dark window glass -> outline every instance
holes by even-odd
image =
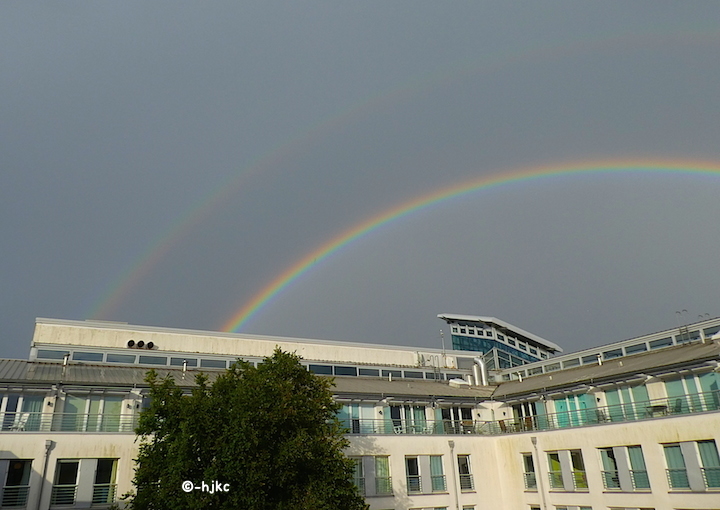
[[[56,479],[55,483],[58,485],[75,485],[77,480],[77,476],[79,461],[74,461],[68,462],[58,461],[57,468]]]
[[[626,354],[630,354],[647,351],[647,347],[645,343],[641,343],[641,344],[632,345],[632,346],[625,347],[625,350]]]
[[[197,363],[197,359],[187,358],[170,358],[170,365],[173,366],[183,366],[183,362],[187,360],[187,366],[190,367],[197,367],[198,361]]]
[[[574,359],[563,361],[563,367],[566,368],[572,367],[580,365],[580,360],[577,358]]]
[[[525,351],[527,351],[527,345],[522,343],[520,343],[519,342],[518,347],[521,349]]]
[[[551,372],[555,371],[560,370],[560,363],[559,362],[555,363],[549,364],[545,366],[545,372]]]
[[[69,354],[69,351],[63,351],[51,350],[39,349],[37,355],[38,358],[49,359],[63,359],[66,354]]]
[[[149,356],[140,355],[139,358],[139,364],[160,365],[167,365],[167,357]]]
[[[516,341],[514,339],[508,338],[507,341],[510,345],[514,346],[516,345]]]
[[[402,372],[398,370],[382,370],[382,375],[383,377],[387,377],[391,375],[394,377],[398,377],[398,378],[402,377]]]
[[[113,482],[113,477],[112,477],[116,460],[117,459],[98,459],[97,463],[97,467],[95,479],[95,484],[109,484]]]
[[[669,346],[673,345],[673,339],[670,337],[669,337],[649,342],[650,349],[655,349]]]
[[[542,368],[543,367],[536,367],[528,369],[528,375],[537,375],[543,373]]]
[[[335,375],[342,376],[357,376],[357,368],[355,367],[340,366],[336,366],[335,365],[334,370]]]
[[[358,372],[360,376],[379,376],[381,372],[377,369],[359,368]]]
[[[106,361],[112,363],[134,363],[137,356],[133,355],[117,354],[108,353],[106,357]]]
[[[598,355],[596,354],[586,356],[582,357],[582,360],[583,364],[589,364],[594,363],[598,361]]]
[[[425,374],[425,378],[428,379],[436,379],[436,375],[440,375],[433,372],[428,372],[426,373]]]
[[[537,355],[537,351],[536,349],[531,347],[530,349],[530,353],[536,355]]]
[[[422,372],[412,371],[405,371],[404,374],[405,378],[414,378],[421,379],[423,378],[423,374]]]
[[[612,350],[603,352],[603,356],[605,360],[614,358],[623,356],[622,349],[616,349]]]
[[[8,469],[6,481],[6,487],[22,486],[29,485],[29,479],[31,464],[31,460],[10,460],[8,464]]]
[[[309,364],[309,370],[314,373],[316,374],[325,375],[332,375],[333,373],[333,367],[329,365],[315,365],[311,364],[310,366]]]
[[[84,361],[103,361],[103,354],[94,352],[77,352],[77,351],[73,353],[72,358],[73,360]]]
[[[224,360],[202,359],[200,361],[200,365],[201,367],[210,368],[226,368],[226,361]]]
[[[461,374],[453,374],[449,373],[445,375],[448,380],[457,378],[458,379],[463,379],[463,375]]]

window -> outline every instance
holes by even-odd
[[[226,360],[208,359],[200,359],[200,366],[206,368],[226,368]]]
[[[362,457],[351,457],[351,459],[354,463],[354,467],[353,478],[355,484],[358,488],[358,490],[361,495],[365,495],[365,482],[363,465],[363,461]]]
[[[521,350],[526,351],[528,349],[526,344],[521,342],[518,342],[518,346]]]
[[[584,356],[581,358],[583,364],[590,364],[598,362],[599,358],[598,359],[599,354],[593,354],[591,355]]]
[[[605,391],[610,421],[623,421],[640,419],[646,416],[648,411],[649,399],[647,388],[643,385],[629,386],[626,385]]]
[[[424,376],[423,372],[413,371],[405,371],[404,373],[404,377],[407,378],[411,378],[422,379],[425,377]]]
[[[629,355],[629,354],[633,354],[647,351],[647,345],[644,343],[640,343],[642,344],[637,344],[630,346],[625,347],[625,353]]]
[[[660,339],[649,342],[649,345],[651,350],[665,347],[673,345],[673,341],[672,337],[668,337],[666,338]]]
[[[402,377],[402,372],[399,370],[382,370],[382,377],[391,377],[389,376],[400,378]]]
[[[621,348],[620,348],[612,350],[603,352],[603,356],[605,360],[611,359],[624,356]]]
[[[139,358],[139,364],[158,365],[167,365],[167,357],[154,356],[140,355]]]
[[[309,364],[309,370],[315,374],[324,375],[333,375],[333,367],[330,365],[321,365]]]
[[[4,412],[0,417],[0,423],[2,430],[25,431],[40,431],[43,414],[44,397],[39,395],[17,394],[8,394],[5,400],[4,409],[2,395],[0,395],[0,407]]]
[[[407,487],[408,493],[421,493],[422,491],[421,480],[419,470],[418,457],[406,457],[405,460],[406,465]]]
[[[369,434],[379,432],[376,430],[375,411],[374,405],[370,404],[344,404],[338,413],[338,418],[343,426],[348,429],[348,432],[354,434]],[[377,422],[377,428],[380,427],[381,422]]]
[[[197,367],[198,363],[197,359],[187,358],[176,358],[172,357],[170,360],[170,366],[183,366],[185,363],[187,367]]]
[[[357,376],[357,367],[341,366],[334,366],[334,374],[337,376]]]
[[[475,335],[475,330],[473,329],[468,329],[468,334]]]
[[[393,429],[387,432],[402,433],[423,433],[428,432],[428,425],[426,419],[425,406],[395,405],[389,407],[391,422]]]
[[[106,362],[111,363],[135,363],[136,357],[135,355],[118,354],[108,353],[106,357]]]
[[[374,369],[360,368],[357,373],[361,376],[378,376],[380,375],[380,371],[378,369]]]
[[[470,464],[469,455],[458,455],[457,457],[459,474],[460,483],[460,487],[462,491],[470,491],[474,490],[474,485],[473,478],[471,472],[471,468]]]
[[[531,347],[530,349],[530,353],[536,355],[538,354],[537,349]]]
[[[27,503],[29,488],[29,479],[32,461],[30,460],[16,460],[0,461],[0,470],[4,468],[3,464],[7,464],[7,475],[5,480],[5,484],[1,491],[2,495],[0,502],[0,507],[4,508],[9,507],[25,507]]]
[[[70,355],[69,351],[48,350],[44,349],[40,349],[37,353],[37,358],[49,359],[53,359],[60,360],[64,359],[65,355]]]
[[[461,328],[460,331],[461,334],[465,334],[466,333],[466,329],[465,328]]]
[[[443,431],[448,434],[455,434],[467,432],[472,432],[473,428],[472,408],[466,407],[456,407],[441,408],[441,415],[443,427]]]
[[[103,358],[103,353],[97,352],[74,352],[72,358],[73,360],[80,361],[93,361],[102,362]]]
[[[458,332],[458,328],[456,327],[452,327],[452,331],[453,333],[457,333]]]
[[[524,475],[525,488],[531,490],[537,490],[537,482],[533,458],[531,453],[523,453],[522,455],[523,459]]]
[[[446,481],[443,467],[442,456],[430,456],[431,482],[432,488],[432,492],[446,492]]]
[[[580,450],[571,450],[570,452],[572,469],[573,483],[575,490],[584,490],[588,489],[588,484],[582,454]]]
[[[548,452],[548,464],[550,484],[550,489],[564,489],[564,486],[562,472],[560,461],[559,454],[558,452]]]
[[[627,447],[630,464],[630,474],[633,487],[634,490],[645,490],[650,489],[650,484],[648,475],[641,446],[631,446]]]
[[[578,366],[580,365],[580,360],[577,358],[574,359],[563,361],[563,366],[564,368],[568,368]]]
[[[55,479],[51,494],[51,505],[71,506],[75,504],[77,489],[77,479],[79,464],[79,460],[58,460],[56,466]]]
[[[600,451],[603,469],[602,473],[604,488],[611,490],[617,490],[621,488],[620,483],[618,467],[613,448],[601,448]]]
[[[97,464],[93,489],[92,504],[109,504],[115,502],[116,486],[115,482],[117,466],[117,459],[97,459]]]
[[[505,339],[504,335],[498,333],[497,335],[497,339],[501,341],[504,341]]]
[[[701,469],[706,488],[716,489],[720,489],[720,458],[718,454],[717,446],[714,440],[706,440],[704,441],[698,441],[697,445],[699,452],[702,466]]]
[[[688,489],[690,488],[688,476],[683,454],[679,444],[672,444],[668,445],[664,445],[664,450],[667,466],[667,474],[669,485],[671,489]]]
[[[389,467],[389,456],[375,456],[375,482],[376,494],[381,495],[389,495],[393,493],[392,484]]]

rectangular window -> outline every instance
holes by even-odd
[[[601,448],[600,452],[603,468],[602,474],[604,487],[609,490],[618,490],[621,488],[620,483],[618,467],[613,448]]]
[[[548,463],[550,486],[551,489],[564,489],[563,479],[560,461],[558,452],[548,452]]]
[[[573,482],[575,490],[584,490],[588,489],[588,484],[582,454],[580,450],[570,450],[573,478]]]
[[[580,365],[580,361],[579,358],[574,358],[576,359],[567,360],[563,362],[563,366],[564,368],[568,368],[578,366]]]
[[[405,371],[404,374],[405,378],[409,378],[422,379],[424,375],[423,372],[411,371]]]
[[[333,367],[330,365],[323,365],[309,364],[309,370],[315,374],[322,375],[333,375]]]
[[[418,457],[405,457],[406,465],[407,489],[408,493],[422,493],[421,480],[419,470]]]
[[[375,456],[375,482],[376,494],[381,495],[389,495],[393,493],[392,484],[389,467],[389,456]]]
[[[560,370],[561,368],[560,364],[561,363],[557,362],[556,363],[552,363],[545,366],[545,371],[546,373]]]
[[[461,490],[466,491],[470,491],[474,490],[474,483],[472,475],[471,470],[469,455],[458,455],[457,457],[459,474],[460,484]]]
[[[72,359],[78,361],[91,361],[102,362],[103,358],[103,353],[95,352],[77,352],[77,351],[73,353]]]
[[[354,463],[354,467],[353,478],[355,484],[358,488],[358,490],[361,495],[365,495],[365,484],[364,471],[363,466],[362,457],[351,457],[351,459]]]
[[[523,459],[524,475],[525,488],[531,490],[537,490],[537,482],[533,458],[531,452],[522,454]]]
[[[400,378],[402,377],[402,372],[399,370],[382,370],[382,377],[388,377],[390,376]]]
[[[58,460],[56,466],[55,479],[51,494],[51,505],[64,506],[71,506],[75,504],[77,492],[77,480],[79,464],[78,460]]]
[[[597,354],[593,354],[591,355],[584,356],[581,358],[583,364],[588,364],[597,363],[598,361],[598,356]]]
[[[531,347],[530,349],[530,353],[536,355],[537,355],[537,351],[536,349]]]
[[[50,350],[44,349],[40,349],[37,353],[37,358],[62,360],[66,356],[64,355],[69,355],[69,351]]]
[[[25,507],[27,503],[29,488],[29,479],[32,461],[30,460],[17,460],[14,459],[6,461],[0,461],[0,463],[7,462],[7,474],[5,482],[5,486],[1,488],[2,498],[0,501],[0,507],[4,508],[9,507]]]
[[[334,366],[334,374],[338,376],[357,376],[357,367],[341,366]]]
[[[115,500],[116,490],[116,486],[115,482],[117,466],[117,459],[97,459],[97,465],[93,489],[92,504],[112,504]]]
[[[106,357],[106,362],[111,363],[135,363],[136,357],[135,355],[118,354],[108,353]]]
[[[621,348],[617,349],[603,352],[603,356],[605,360],[611,359],[624,356]]]
[[[650,489],[650,483],[641,446],[640,445],[627,447],[630,464],[630,472],[633,489],[638,490],[645,490]]]
[[[206,368],[226,368],[226,360],[206,359],[200,359],[200,366]]]
[[[378,369],[374,369],[360,368],[358,371],[359,376],[378,376],[380,375],[380,371]]]
[[[431,480],[432,488],[432,492],[446,492],[446,480],[445,478],[442,460],[442,456],[430,456]]]
[[[690,487],[686,466],[680,445],[678,444],[672,444],[668,445],[664,445],[664,450],[667,466],[667,474],[669,485],[671,489],[689,489]]]
[[[630,346],[625,347],[625,350],[626,354],[633,354],[647,351],[647,345],[644,343],[640,343],[642,344],[637,344]]]
[[[167,357],[154,356],[140,355],[139,358],[139,364],[156,365],[167,365]]]
[[[704,441],[698,441],[697,444],[702,465],[701,469],[706,488],[716,489],[720,488],[720,458],[717,446],[714,440],[706,440]]]
[[[178,366],[182,367],[185,363],[187,367],[197,367],[198,363],[197,359],[187,358],[176,358],[172,357],[174,358],[170,358],[170,366]]]
[[[666,338],[660,339],[649,342],[649,345],[651,350],[665,347],[673,345],[673,341],[672,337],[668,337]]]

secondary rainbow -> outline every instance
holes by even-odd
[[[684,173],[716,176],[720,175],[720,162],[685,160],[647,160],[613,160],[557,164],[542,166],[527,167],[479,177],[420,196],[393,207],[362,221],[316,248],[285,270],[241,307],[225,324],[221,330],[228,332],[240,330],[261,308],[267,305],[280,293],[307,271],[342,248],[388,223],[442,201],[496,186],[507,185],[518,182],[577,174],[597,174],[640,173],[652,174],[667,173]]]

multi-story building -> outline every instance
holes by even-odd
[[[343,405],[339,416],[347,427],[350,444],[347,454],[356,460],[356,482],[373,510],[590,509],[720,509],[720,318],[565,355],[553,343],[495,318],[443,314],[452,334],[452,350],[377,345],[134,326],[128,324],[37,319],[28,360],[0,360],[0,508],[38,509],[103,507],[130,489],[137,446],[133,431],[146,394],[145,373],[151,367],[189,389],[198,370],[210,373],[222,370],[239,357],[256,364],[278,347],[299,354],[310,371],[335,378],[335,398]]]

